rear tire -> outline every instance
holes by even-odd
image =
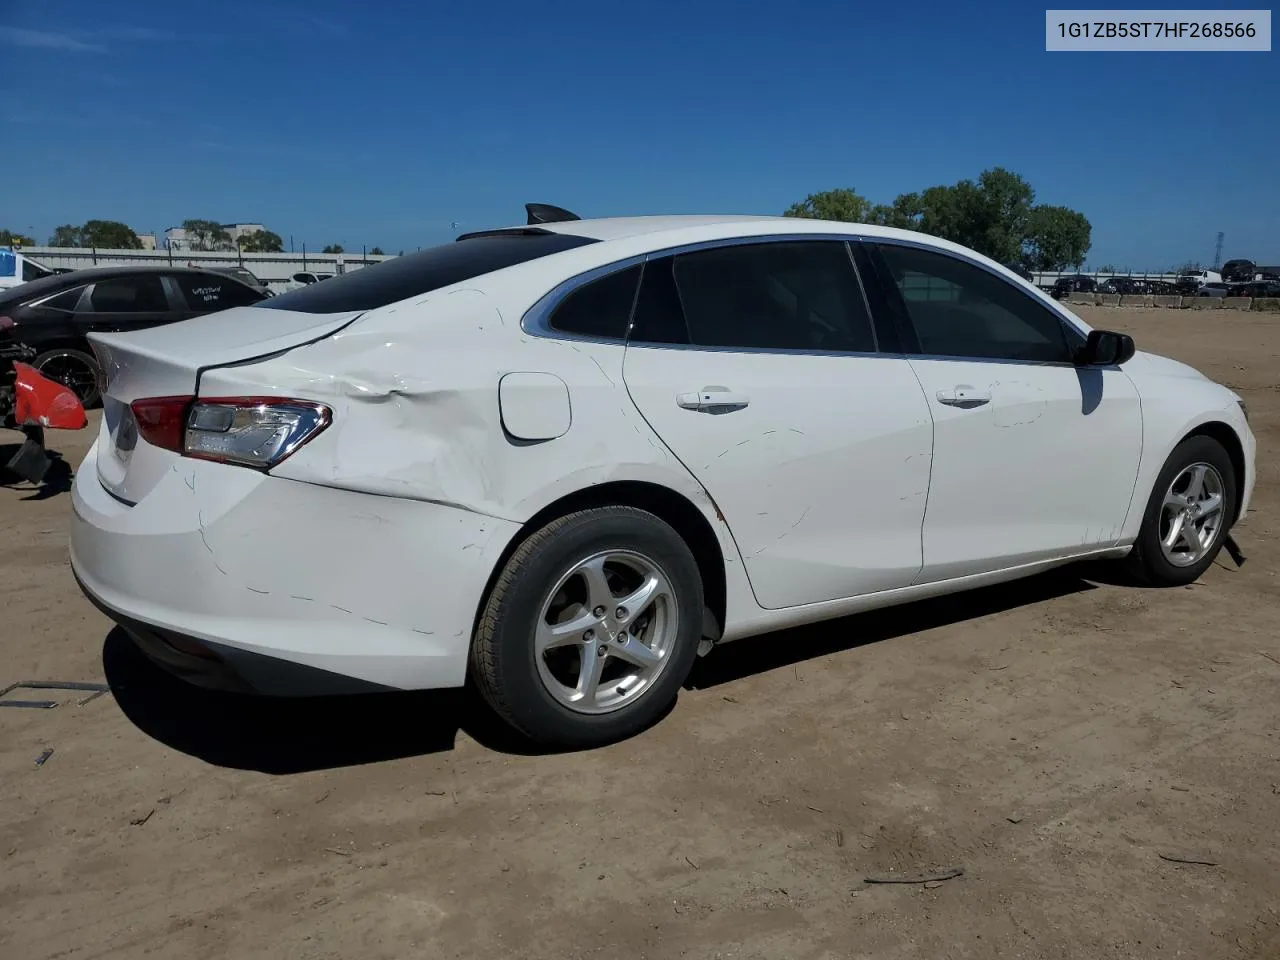
[[[633,736],[657,720],[672,703],[693,666],[702,630],[703,590],[697,564],[687,544],[674,529],[654,514],[628,506],[587,509],[556,519],[526,538],[511,556],[496,581],[482,611],[471,650],[470,669],[477,688],[500,717],[532,740],[554,748],[589,748]]]
[[[1170,455],[1156,480],[1145,511],[1141,528],[1132,552],[1126,561],[1130,572],[1141,581],[1154,586],[1184,586],[1197,580],[1213,562],[1222,547],[1235,515],[1238,479],[1228,453],[1218,441],[1206,436],[1193,436],[1181,442]]]

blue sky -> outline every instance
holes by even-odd
[[[6,170],[0,225],[46,239],[58,223],[120,218],[139,231],[162,230],[188,217],[263,222],[297,247],[381,245],[390,252],[445,241],[458,231],[521,222],[524,201],[556,202],[586,216],[681,212],[778,213],[810,192],[849,185],[876,202],[1001,165],[1028,177],[1041,201],[1080,209],[1095,225],[1090,263],[1161,269],[1188,258],[1211,261],[1216,231],[1226,231],[1225,254],[1280,264],[1280,129],[1273,110],[1280,72],[1278,53],[1084,54],[1044,52],[1044,6],[826,2],[506,2],[429,3],[232,0],[201,4],[139,0],[0,0],[0,54],[8,87],[0,118]]]

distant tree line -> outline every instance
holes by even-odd
[[[181,222],[190,249],[201,251],[239,251],[247,253],[284,253],[282,237],[271,230],[259,230],[240,235],[237,241],[218,221],[192,218]],[[66,224],[56,227],[47,244],[52,247],[118,249],[142,249],[142,242],[131,227],[119,221],[93,219],[81,225]],[[7,229],[0,229],[0,247],[29,247],[37,245],[33,237]],[[342,244],[331,244],[322,249],[324,253],[345,253]],[[376,246],[367,251],[372,255],[383,256],[383,250]]]
[[[786,210],[785,216],[868,223],[918,231],[959,243],[1002,263],[1016,263],[1031,270],[1052,271],[1081,265],[1091,245],[1091,223],[1080,213],[1066,207],[1035,203],[1034,188],[1019,175],[998,167],[983,171],[976,181],[961,180],[952,185],[932,186],[918,193],[902,193],[889,204],[874,204],[851,189],[836,189],[810,195]]]

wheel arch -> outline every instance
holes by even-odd
[[[582,510],[610,506],[629,506],[652,513],[670,525],[684,540],[692,552],[703,583],[704,596],[703,635],[718,640],[724,628],[727,603],[727,589],[724,553],[712,525],[700,509],[684,494],[657,483],[633,480],[618,480],[596,484],[576,490],[548,504],[531,516],[511,538],[497,559],[486,582],[473,617],[473,636],[495,583],[512,555],[529,535],[557,518]]]
[[[1196,426],[1179,439],[1175,447],[1193,437],[1204,436],[1214,440],[1222,445],[1229,456],[1235,476],[1238,494],[1233,508],[1232,525],[1238,519],[1243,499],[1242,495],[1246,478],[1247,469],[1243,442],[1233,427],[1223,421],[1209,420]]]

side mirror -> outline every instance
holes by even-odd
[[[1078,350],[1075,359],[1076,364],[1082,366],[1116,366],[1124,364],[1134,356],[1136,349],[1133,339],[1129,335],[1103,330],[1091,330],[1084,345]]]

